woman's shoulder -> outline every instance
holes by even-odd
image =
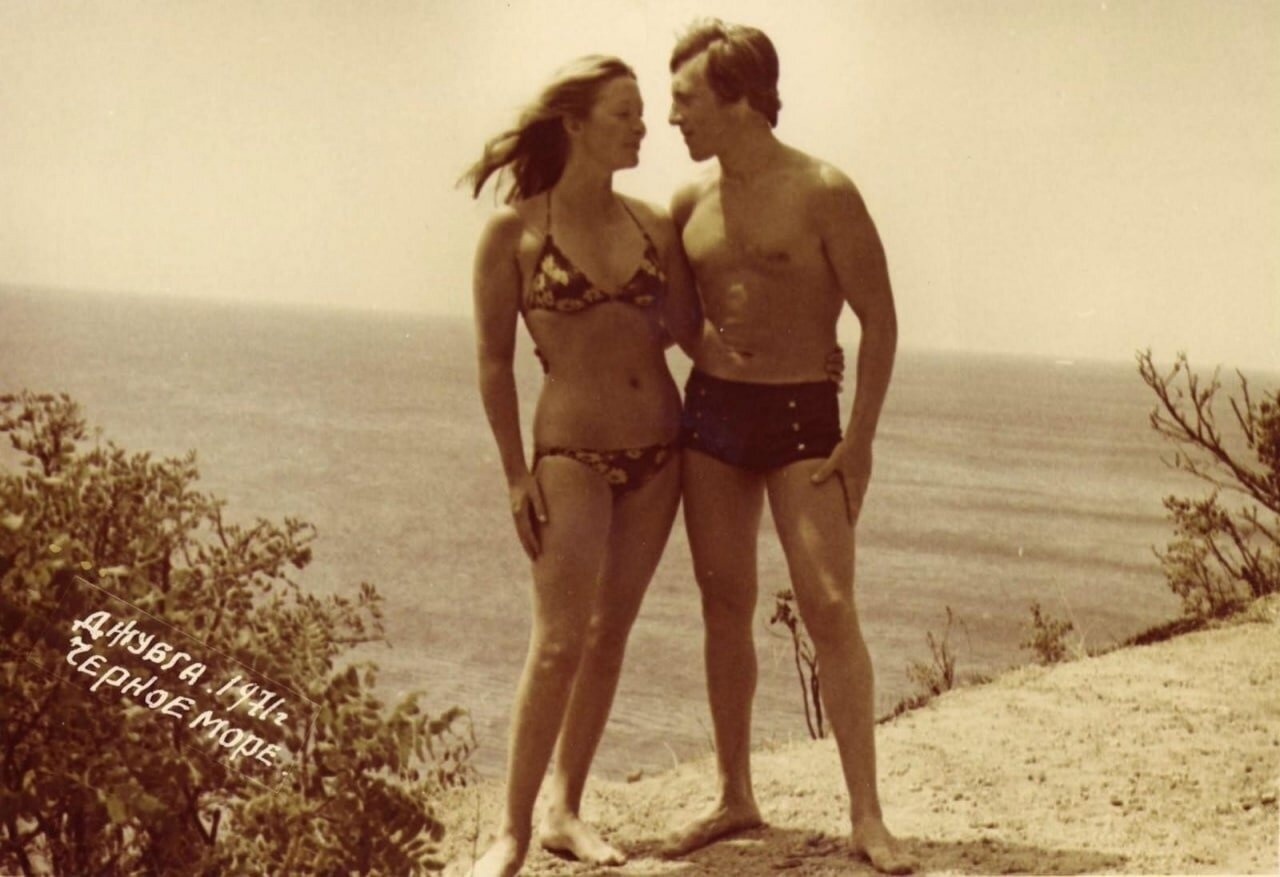
[[[619,197],[630,211],[640,220],[656,223],[671,220],[668,211],[659,204],[621,193],[617,193]]]
[[[623,194],[619,193],[620,198],[628,209],[646,232],[657,242],[661,242],[671,239],[674,234],[674,225],[670,214],[667,209],[658,204]]]
[[[545,221],[537,210],[535,202],[543,200],[539,198],[531,198],[500,206],[491,214],[486,222],[482,235],[484,239],[516,245],[528,231],[540,236],[545,233]]]

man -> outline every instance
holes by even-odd
[[[896,349],[896,316],[884,255],[875,227],[856,188],[840,170],[781,143],[773,134],[779,108],[777,55],[768,37],[757,29],[710,21],[696,24],[673,51],[671,124],[679,127],[694,160],[718,159],[718,173],[680,190],[671,209],[693,269],[707,321],[694,355],[682,419],[685,518],[701,595],[706,633],[705,658],[720,784],[716,807],[672,838],[666,852],[681,855],[733,832],[762,824],[749,777],[750,717],[757,672],[752,630],[757,589],[756,539],[766,495],[787,560],[798,607],[818,653],[826,711],[836,739],[850,801],[852,846],[882,872],[907,873],[915,864],[883,823],[877,790],[873,724],[873,671],[857,620],[853,593],[854,531],[872,469],[872,445]],[[861,323],[854,404],[842,438],[835,385],[827,379],[823,360],[836,342],[836,322],[846,301]]]

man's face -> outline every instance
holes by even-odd
[[[672,76],[672,104],[668,121],[680,129],[692,159],[699,161],[718,155],[729,132],[732,119],[732,106],[723,102],[714,92],[706,77],[706,54],[701,53],[683,64]]]

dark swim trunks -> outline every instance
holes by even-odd
[[[731,465],[750,470],[767,471],[801,460],[828,457],[842,438],[836,384],[829,381],[780,384],[764,384],[730,381],[710,376],[695,369],[691,372],[686,385],[680,437],[684,448],[699,451]]]

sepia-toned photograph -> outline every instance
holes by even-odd
[[[1269,0],[273,0],[0,0],[0,875],[420,875],[520,875],[1276,874],[1280,861],[1280,4]]]

